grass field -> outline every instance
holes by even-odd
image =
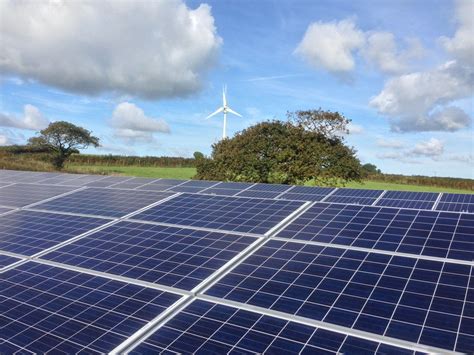
[[[196,172],[195,168],[176,168],[154,167],[119,166],[99,166],[93,165],[89,166],[75,165],[69,165],[66,170],[70,172],[92,174],[104,173],[131,176],[155,178],[163,178],[190,179],[194,176]],[[347,188],[368,189],[411,191],[441,192],[464,193],[473,194],[474,191],[428,186],[408,185],[402,184],[386,183],[374,181],[365,181],[361,183],[354,182],[347,184]]]

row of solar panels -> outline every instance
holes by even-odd
[[[359,189],[314,187],[306,186],[296,186],[272,184],[260,184],[204,181],[167,179],[155,179],[120,177],[114,176],[80,175],[45,173],[29,173],[13,171],[0,171],[0,184],[8,182],[50,184],[64,186],[73,186],[102,187],[121,189],[132,189],[152,191],[165,191],[197,193],[225,196],[235,196],[259,198],[285,199],[301,201],[322,201],[330,203],[352,204],[372,206],[405,208],[474,213],[474,194],[460,194],[400,191],[366,190]]]
[[[6,325],[0,349],[69,352],[82,350],[108,352],[120,344],[142,339],[144,326],[151,321],[160,329],[152,328],[149,337],[134,350],[138,353],[154,351],[175,352],[320,352],[403,353],[402,347],[432,351],[441,349],[468,352],[473,351],[474,279],[472,274],[473,220],[469,214],[318,203],[311,205],[296,201],[185,194],[104,189],[75,190],[58,186],[37,185],[35,190],[24,190],[29,184],[2,187],[9,190],[7,206],[28,208],[12,212],[7,208],[0,210],[0,237],[1,263],[8,266],[28,256],[34,260],[6,270],[2,275],[2,317]],[[287,219],[298,210],[298,218]]]

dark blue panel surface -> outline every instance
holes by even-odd
[[[85,186],[92,187],[102,187],[100,188],[112,187],[123,182],[130,180],[130,177],[122,176],[109,176],[102,179],[93,181],[86,184]]]
[[[21,210],[7,215],[0,216],[0,250],[30,256],[102,225],[109,222],[109,220],[96,218],[83,217]]]
[[[6,213],[7,212],[12,211],[12,209],[0,207],[0,214]]]
[[[2,337],[10,347],[16,347],[37,353],[77,353],[83,351],[87,353],[108,353],[134,333],[178,300],[180,296],[165,292],[50,266],[29,262],[2,273],[2,287],[0,291],[0,305],[2,324]]]
[[[473,268],[469,266],[333,248],[270,240],[236,267],[205,293],[210,295],[313,319],[359,330],[450,350],[474,351],[474,333],[469,325],[471,320],[470,300],[474,294],[474,279],[470,278]],[[456,340],[458,332],[466,341],[461,344]],[[471,342],[470,349],[462,344]]]
[[[156,178],[145,178],[135,177],[137,178],[132,178],[125,181],[114,184],[110,188],[127,189],[135,189],[142,186],[146,184],[148,184],[157,180]]]
[[[256,233],[265,233],[302,205],[302,202],[279,200],[257,199],[204,195],[183,194],[140,213],[132,218],[139,220],[151,221],[181,225],[211,228],[233,231]]]
[[[439,196],[439,193],[422,192],[400,191],[387,191],[377,203],[376,205],[379,206],[393,207],[404,208],[427,209],[431,210],[435,202]]]
[[[237,196],[249,197],[262,198],[275,198],[284,192],[290,189],[291,185],[272,184],[268,184],[258,183],[236,195]]]
[[[43,258],[67,264],[129,277],[145,281],[191,290],[206,278],[257,239],[256,238],[220,233],[199,231],[197,230],[128,222],[120,222],[71,244],[65,246],[42,257]]]
[[[302,186],[296,186],[279,197],[281,199],[295,200],[306,201],[320,201],[324,198],[335,189],[333,188],[320,187]]]
[[[315,241],[334,244],[352,246],[422,255],[465,260],[474,260],[474,219],[472,215],[455,213],[361,206],[318,203],[313,206],[279,233],[278,237]]]
[[[443,193],[443,194],[436,208],[437,210],[446,211],[466,212],[470,213],[474,213],[474,195],[462,194],[455,194]]]
[[[213,181],[191,180],[177,186],[170,187],[167,191],[180,192],[194,193],[198,193],[219,183],[214,181]]]
[[[88,188],[57,199],[37,205],[37,208],[45,210],[93,215],[111,217],[121,217],[140,209],[160,200],[170,196],[174,193],[168,192],[156,192],[128,190],[92,188]]]
[[[254,184],[250,183],[228,182],[222,182],[214,186],[206,189],[201,192],[204,194],[223,196],[233,196],[246,189],[250,188]]]
[[[72,191],[76,189],[75,187],[45,185],[23,184],[16,184],[14,185],[6,186],[0,189],[0,205],[15,207],[21,207],[63,194],[64,193]]]
[[[186,180],[174,179],[159,179],[151,183],[147,184],[146,184],[137,188],[137,190],[161,191],[163,191],[175,186],[180,185],[186,182]]]
[[[383,192],[382,190],[367,190],[357,189],[341,188],[337,190],[324,201],[329,202],[349,204],[369,205],[373,204],[376,200]]]
[[[413,354],[413,351],[394,347],[321,329],[231,307],[199,300],[194,302],[176,315],[132,351],[132,354],[146,354],[167,352],[186,353],[214,353],[219,354],[234,353],[245,354],[249,353],[272,354],[302,354],[371,353],[389,353],[388,350],[398,354]]]
[[[0,254],[0,268],[4,268],[2,267],[8,266],[16,262],[21,260],[21,259],[14,257],[8,255]]]

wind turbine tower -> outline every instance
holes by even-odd
[[[216,115],[221,112],[223,112],[224,119],[223,124],[223,134],[222,139],[224,139],[228,136],[226,135],[227,117],[227,113],[231,113],[240,117],[242,117],[241,115],[233,110],[227,105],[226,94],[227,89],[224,85],[223,92],[223,106],[219,108],[214,112],[205,118],[208,119]]]

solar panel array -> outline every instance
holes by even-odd
[[[78,353],[128,352],[135,354],[152,353],[359,353],[406,354],[436,352],[474,352],[474,195],[344,189],[317,187],[80,175],[0,170],[0,296],[2,328],[0,339],[0,353]]]

